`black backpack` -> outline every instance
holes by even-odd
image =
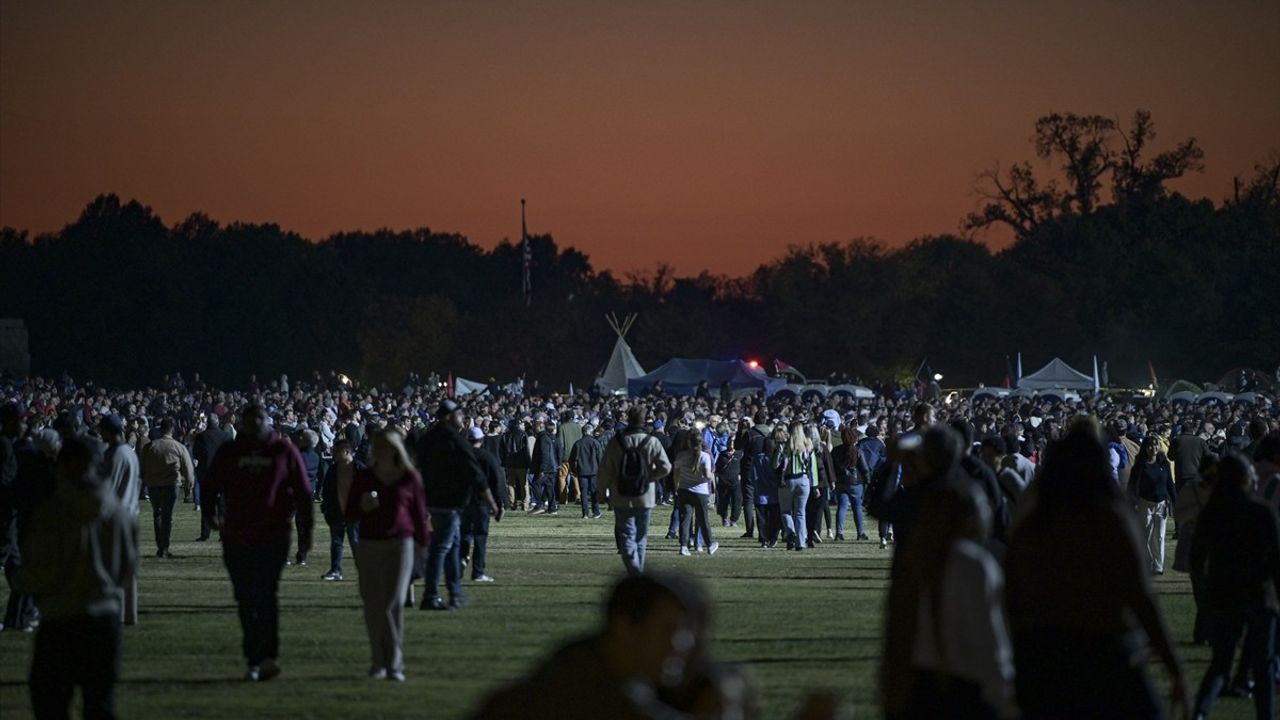
[[[618,441],[622,451],[622,457],[620,463],[618,477],[618,494],[627,497],[637,497],[645,495],[648,489],[649,481],[649,464],[645,447],[647,440],[652,436],[646,435],[639,443],[632,447],[628,447],[623,441],[623,436],[618,436]]]

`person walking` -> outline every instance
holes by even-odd
[[[721,520],[722,527],[737,527],[738,521],[743,514],[741,490],[741,465],[742,453],[734,447],[734,438],[730,437],[726,448],[721,452],[716,460],[716,510]],[[753,510],[748,508],[745,514],[751,514]]]
[[[352,462],[338,465],[337,491],[345,520],[360,525],[361,537],[353,552],[359,575],[359,588],[371,653],[370,678],[405,682],[403,647],[404,602],[416,556],[427,553],[430,533],[423,482],[406,451],[399,430],[387,429],[374,433],[372,441],[372,466],[357,470]]]
[[[118,415],[109,414],[102,417],[98,425],[100,435],[107,446],[104,458],[102,475],[106,486],[112,490],[123,508],[136,525],[140,507],[140,474],[138,457],[125,440],[124,422]],[[122,586],[122,620],[125,625],[135,625],[138,620],[138,589],[136,572]]]
[[[340,502],[338,485],[339,469],[352,465],[353,472],[365,469],[364,465],[355,463],[353,449],[349,441],[344,438],[336,441],[332,449],[333,463],[326,471],[321,490],[321,513],[328,527],[330,535],[330,569],[320,578],[325,581],[343,581],[343,565],[344,539],[351,547],[353,554],[360,540],[358,520],[347,520],[344,511],[344,502]]]
[[[602,459],[599,478],[599,492],[608,494],[615,519],[615,541],[625,569],[630,575],[641,575],[644,571],[649,525],[656,500],[654,483],[671,472],[672,466],[658,440],[643,431],[645,412],[640,406],[632,406],[627,413],[627,428],[608,443]]]
[[[221,426],[221,419],[216,413],[210,412],[205,417],[205,427],[193,436],[191,453],[194,465],[195,479],[194,497],[196,509],[199,513],[203,497],[202,493],[203,483],[211,468],[213,459],[220,448],[232,438]],[[196,541],[208,541],[212,530],[201,512],[201,529]]]
[[[508,429],[501,437],[500,445],[502,449],[501,457],[507,480],[506,501],[505,505],[508,509],[522,511],[526,509],[526,499],[528,495],[528,477],[532,459],[528,447],[527,438],[523,424],[519,419],[514,418],[510,421]]]
[[[586,425],[582,437],[573,445],[569,452],[569,462],[573,475],[578,478],[582,518],[599,519],[602,515],[600,511],[597,482],[599,467],[605,448],[595,436],[595,426]]]
[[[123,591],[138,568],[137,525],[130,511],[121,505],[113,489],[103,484],[96,470],[101,461],[98,443],[82,435],[65,439],[57,463],[57,488],[52,499],[34,511],[25,546],[27,558],[16,579],[24,591],[33,595],[41,611],[41,623],[36,635],[29,680],[32,705],[36,718],[67,718],[74,689],[80,687],[85,718],[114,718],[115,682],[121,667],[121,619]]]
[[[1274,695],[1272,691],[1272,664],[1276,655],[1275,637],[1280,606],[1280,533],[1275,512],[1262,500],[1250,493],[1257,478],[1251,464],[1237,454],[1227,454],[1218,464],[1216,481],[1206,506],[1197,519],[1191,550],[1192,570],[1204,579],[1203,600],[1213,653],[1196,698],[1197,717],[1207,717],[1227,682],[1235,650],[1244,636],[1244,661],[1259,684],[1252,694],[1258,720],[1274,719]]]
[[[810,489],[818,476],[818,459],[812,442],[802,423],[796,422],[791,425],[785,445],[780,447],[775,465],[782,480],[780,499],[783,522],[787,535],[787,546],[789,550],[803,551],[807,546],[806,508],[809,497]]]
[[[172,418],[165,418],[159,423],[160,436],[145,446],[139,456],[142,479],[152,506],[157,558],[172,559],[173,555],[169,552],[172,527],[173,515],[179,489],[192,486],[195,479],[192,457],[184,445],[174,439],[175,423]]]
[[[915,718],[1017,718],[1014,701],[1012,649],[1004,619],[1001,570],[998,562],[985,547],[991,516],[984,495],[974,483],[947,483],[922,499],[919,511],[919,531],[900,547],[901,561],[890,586],[887,605],[884,658],[881,674],[885,716],[891,720]]]
[[[673,462],[675,482],[677,490],[677,504],[681,509],[681,521],[679,531],[680,552],[681,556],[689,556],[695,539],[700,536],[709,554],[715,554],[720,545],[713,541],[708,516],[708,503],[715,490],[715,478],[710,455],[705,450],[703,435],[695,432],[685,432],[680,435],[680,447]]]
[[[319,441],[319,436],[314,430],[306,429],[297,434],[296,447],[302,460],[308,484],[311,489],[310,500],[315,501],[319,499],[318,493],[320,489],[320,469],[321,459],[316,447]],[[298,566],[303,567],[307,566],[308,552],[299,547],[293,559],[293,563]],[[295,528],[300,536],[302,531],[298,525],[298,516],[295,516]]]
[[[1149,570],[1156,575],[1163,575],[1164,569],[1166,523],[1176,502],[1177,492],[1167,458],[1158,452],[1154,438],[1148,437],[1143,440],[1138,457],[1132,467],[1129,476],[1128,493],[1144,526]]]
[[[830,499],[835,483],[835,474],[834,465],[831,455],[832,443],[831,434],[833,428],[824,421],[822,428],[807,427],[809,438],[815,449],[817,473],[813,479],[806,505],[806,529],[809,546],[815,546],[822,543],[822,522],[826,523],[827,538],[832,538],[830,511]]]
[[[486,506],[496,514],[497,507],[485,480],[484,472],[477,459],[473,447],[462,434],[466,415],[456,402],[445,399],[436,411],[437,423],[419,440],[417,458],[425,474],[425,488],[429,513],[433,529],[424,576],[425,588],[420,610],[440,610],[461,609],[466,605],[461,586],[460,538],[461,512],[474,495],[478,495]],[[439,583],[443,574],[450,598],[448,605],[439,595]]]
[[[556,436],[551,430],[547,421],[539,420],[535,426],[537,435],[532,454],[532,470],[538,489],[536,501],[542,503],[531,510],[534,515],[544,511],[547,515],[556,515],[559,511],[557,492],[557,484],[562,455],[559,442]]]
[[[755,535],[757,506],[769,507],[769,501],[759,503],[756,498],[758,475],[763,467],[771,467],[766,447],[772,428],[766,425],[767,416],[763,410],[758,410],[753,417],[743,417],[740,421],[740,428],[734,444],[742,453],[740,464],[742,501],[745,515],[744,519],[745,531],[741,537],[751,538]],[[777,488],[769,488],[769,492],[774,492]]]
[[[573,470],[572,465],[569,461],[569,453],[576,444],[583,436],[584,430],[572,411],[565,411],[561,416],[561,421],[556,431],[556,436],[561,462],[557,472],[557,493],[559,502],[571,502],[579,497],[581,492],[580,478]]]
[[[1108,452],[1097,427],[1087,421],[1077,424],[1045,450],[1040,477],[1032,484],[1030,508],[1011,534],[1006,560],[1006,601],[1015,657],[1017,701],[1026,717],[1157,718],[1163,715],[1145,668],[1148,651],[1163,661],[1170,675],[1172,700],[1185,708],[1189,703],[1182,665],[1152,590],[1136,522],[1111,476]]]
[[[22,544],[23,507],[28,504],[23,489],[27,479],[21,476],[31,471],[23,466],[32,464],[22,462],[20,455],[36,456],[36,452],[25,437],[26,427],[23,408],[15,402],[8,402],[0,406],[0,566],[3,570],[10,591],[0,628],[12,631],[29,631],[33,621],[38,615],[30,596],[20,591],[16,578],[23,563]]]
[[[487,574],[487,543],[489,535],[490,519],[500,522],[504,514],[503,507],[495,502],[496,510],[484,503],[480,495],[473,493],[470,500],[463,510],[460,535],[460,556],[463,567],[470,566],[472,582],[492,583],[495,579]],[[473,426],[468,432],[468,436],[484,474],[486,484],[492,497],[499,497],[505,481],[503,471],[496,455],[484,447],[485,433],[478,427]]]
[[[206,520],[221,533],[224,564],[231,579],[243,636],[242,650],[247,664],[245,679],[252,682],[270,680],[279,674],[279,580],[290,551],[291,522],[297,514],[300,550],[309,550],[312,539],[313,514],[310,487],[302,460],[294,446],[270,427],[264,407],[251,404],[241,412],[242,427],[235,440],[222,446],[207,477],[202,512]],[[216,511],[221,502],[223,510],[220,517]]]
[[[865,489],[870,474],[858,446],[857,429],[846,424],[841,430],[841,444],[832,451],[835,479],[834,489],[837,501],[835,540],[845,541],[844,529],[847,515],[852,509],[857,540],[867,540],[863,504]]]

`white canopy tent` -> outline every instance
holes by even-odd
[[[611,356],[604,370],[595,382],[600,392],[606,394],[626,394],[629,380],[646,374],[636,358],[625,338],[637,318],[634,314],[620,322],[616,315],[610,314],[606,318],[617,337]]]
[[[1039,390],[1058,389],[1066,389],[1086,391],[1092,391],[1094,387],[1093,377],[1075,370],[1059,358],[1055,358],[1046,365],[1034,373],[1022,377],[1017,384],[1019,389]]]

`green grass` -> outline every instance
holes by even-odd
[[[240,632],[218,542],[194,543],[198,522],[191,505],[179,505],[173,537],[176,560],[155,560],[149,506],[143,504],[140,625],[125,629],[123,674],[118,689],[118,713],[126,718],[292,718],[465,717],[492,688],[526,673],[535,662],[566,639],[596,627],[606,587],[622,572],[612,540],[612,518],[582,522],[572,506],[556,518],[513,516],[492,527],[488,570],[497,583],[465,586],[471,607],[456,613],[408,612],[406,619],[406,670],[409,680],[403,685],[367,680],[368,650],[349,548],[344,582],[320,582],[328,563],[328,534],[321,521],[310,565],[286,568],[282,584],[281,679],[254,687],[241,682]],[[716,529],[723,548],[716,556],[679,557],[674,542],[663,539],[670,511],[661,507],[654,517],[648,564],[651,569],[684,571],[703,578],[715,602],[714,653],[718,659],[749,664],[765,718],[784,717],[807,689],[832,688],[849,699],[857,717],[876,716],[874,677],[879,657],[888,557],[875,543],[826,543],[804,554],[760,550],[736,528]],[[0,717],[9,720],[31,717],[26,678],[33,636],[0,632]],[[1187,576],[1172,572],[1157,581],[1163,607],[1179,639],[1189,638],[1192,607]],[[1206,650],[1181,643],[1191,682],[1197,684],[1208,659]],[[1222,700],[1214,717],[1251,717],[1251,702]]]

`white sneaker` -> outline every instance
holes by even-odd
[[[690,556],[691,552],[687,546],[681,546],[680,551],[680,555],[685,556]]]
[[[472,579],[473,582],[484,583],[491,583],[496,582],[494,578],[485,574],[479,576]]]
[[[708,555],[714,555],[718,551],[719,547],[719,542],[713,542],[708,549]]]
[[[392,671],[386,674],[386,678],[390,681],[402,683],[406,681],[406,677],[403,671]]]
[[[385,679],[387,676],[387,671],[383,668],[371,668],[368,674],[370,679],[379,680]]]

